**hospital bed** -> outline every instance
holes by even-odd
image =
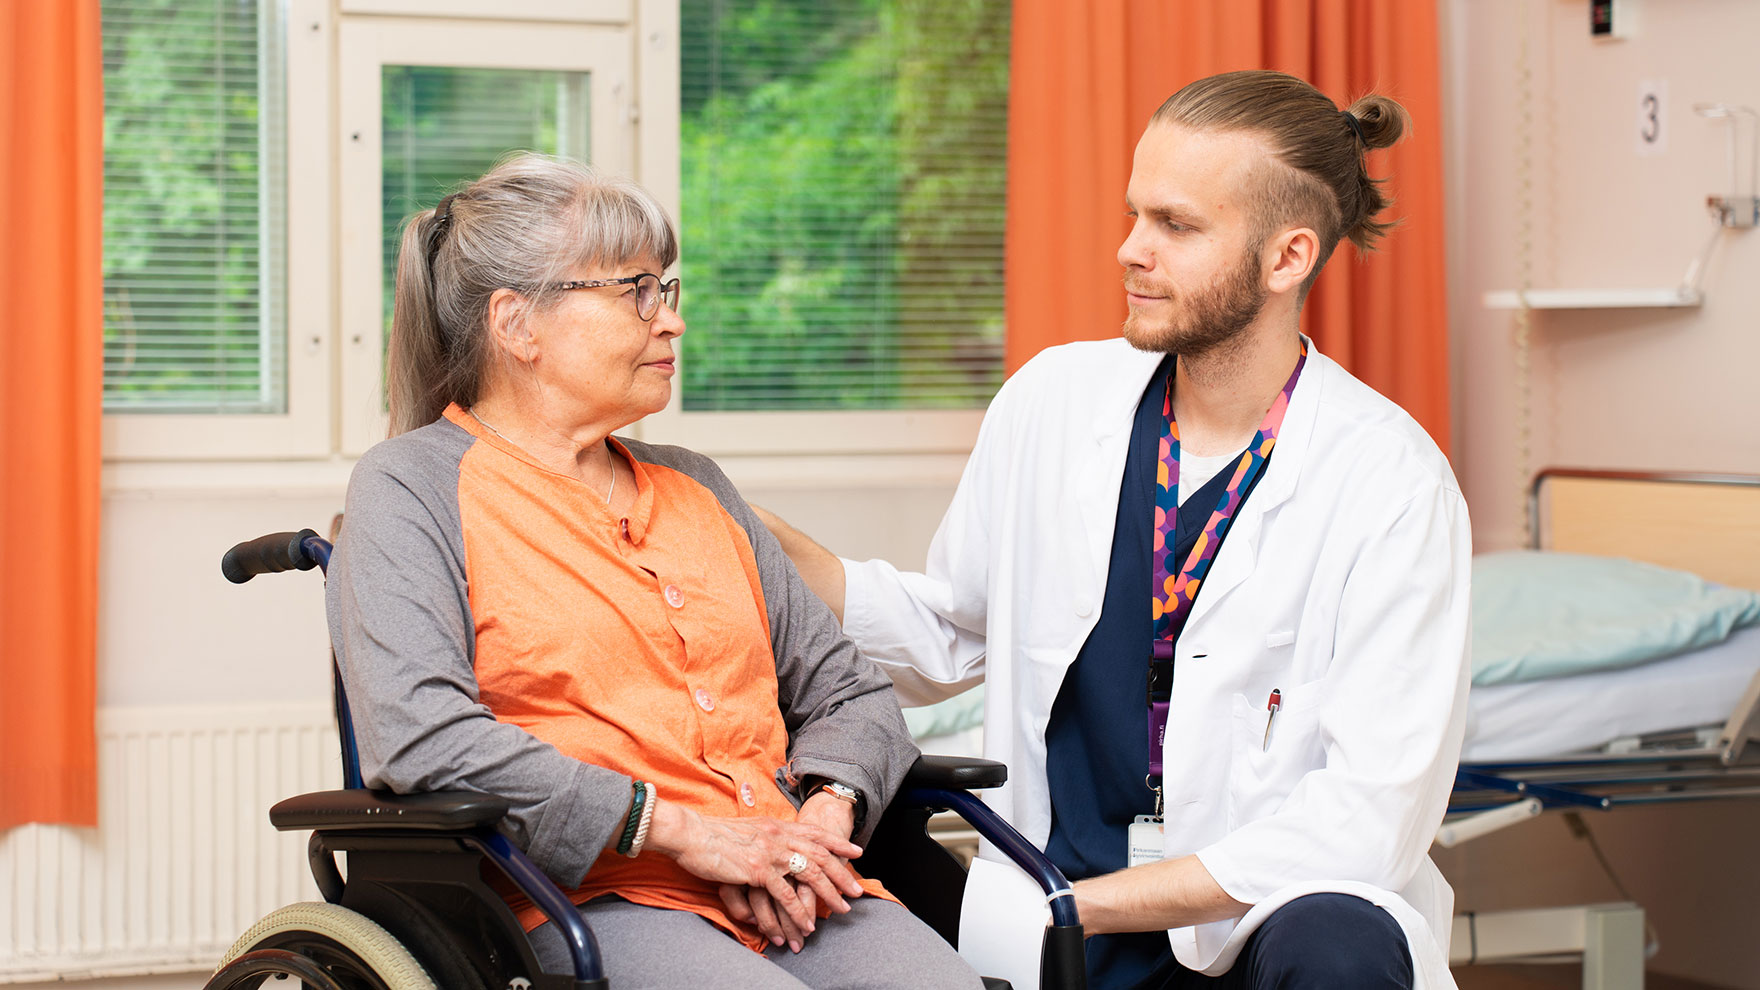
[[[1448,848],[1551,812],[1601,814],[1636,805],[1760,797],[1760,625],[1748,625],[1721,640],[1657,659],[1598,659],[1588,643],[1575,658],[1579,672],[1540,677],[1504,677],[1505,683],[1475,684],[1469,696],[1467,735],[1450,809],[1436,842]],[[1760,476],[1548,469],[1536,476],[1529,491],[1534,533],[1530,563],[1546,567],[1573,558],[1588,568],[1605,559],[1608,581],[1620,581],[1627,560],[1690,573],[1728,589],[1760,589]],[[1456,964],[1583,959],[1585,987],[1610,990],[1642,987],[1646,924],[1641,907],[1624,903],[1457,916],[1450,955]],[[979,752],[981,699],[964,696],[944,705],[906,713],[914,729],[938,752]],[[1475,630],[1499,630],[1499,616],[1482,614],[1480,588],[1475,588]],[[1475,583],[1508,562],[1489,555],[1475,560]],[[970,840],[950,822],[941,834],[954,845]],[[1544,612],[1549,602],[1529,596],[1531,606]],[[1484,661],[1476,640],[1475,669]]]
[[[1583,836],[1595,816],[1627,807],[1760,797],[1760,624],[1655,660],[1590,666],[1583,673],[1475,686],[1470,695],[1467,737],[1448,814],[1436,843],[1452,847],[1552,811],[1576,815],[1572,828]],[[1641,562],[1690,573],[1725,589],[1760,589],[1760,476],[1552,469],[1537,474],[1529,492],[1534,551]],[[1618,990],[1641,987],[1647,940],[1642,908],[1627,902],[1457,916],[1450,955],[1456,964],[1583,959],[1585,987]],[[1498,617],[1475,615],[1475,630]]]

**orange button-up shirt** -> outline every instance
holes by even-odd
[[[480,699],[500,721],[514,724],[572,757],[654,783],[659,797],[710,816],[794,818],[794,806],[775,781],[787,758],[788,734],[778,707],[778,685],[762,586],[748,536],[706,487],[677,470],[636,460],[623,445],[611,442],[633,468],[637,499],[627,514],[613,514],[601,494],[577,479],[549,471],[454,405],[445,416],[479,439],[460,461],[459,494]],[[631,859],[606,850],[569,897],[577,904],[611,892],[638,904],[697,913],[759,951],[767,945],[755,929],[727,917],[714,885],[651,850]],[[515,907],[528,929],[542,923],[543,916],[521,897]],[[877,882],[863,880],[869,893],[885,895]]]

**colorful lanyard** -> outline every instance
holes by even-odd
[[[1305,340],[1295,367],[1238,463],[1206,526],[1177,572],[1171,570],[1177,542],[1180,436],[1172,409],[1173,375],[1170,371],[1163,410],[1164,427],[1159,444],[1159,464],[1156,495],[1156,528],[1152,559],[1152,588],[1153,644],[1149,676],[1149,773],[1160,805],[1159,779],[1162,774],[1162,740],[1168,718],[1173,644],[1183,627],[1232,518],[1272,452],[1291,397],[1307,358]]]

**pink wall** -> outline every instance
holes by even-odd
[[[1532,284],[1539,288],[1660,287],[1676,285],[1712,230],[1703,199],[1728,190],[1724,124],[1694,115],[1694,102],[1727,102],[1760,108],[1760,4],[1749,0],[1652,0],[1637,4],[1636,36],[1615,42],[1590,39],[1586,0],[1444,0],[1451,174],[1451,330],[1455,370],[1455,463],[1472,508],[1479,550],[1519,543],[1518,467],[1512,313],[1484,308],[1483,293],[1517,286],[1520,235],[1518,57],[1526,30],[1532,74]],[[1706,274],[1703,308],[1535,312],[1532,329],[1532,465],[1760,471],[1760,230],[1724,232]],[[1636,154],[1639,80],[1666,80],[1666,148],[1651,158]]]
[[[1483,306],[1485,291],[1516,287],[1521,236],[1519,58],[1526,32],[1531,73],[1532,283],[1537,288],[1662,288],[1676,285],[1712,230],[1703,199],[1729,190],[1725,128],[1692,113],[1695,101],[1760,105],[1760,3],[1753,0],[1642,0],[1634,36],[1597,42],[1588,35],[1588,0],[1442,0],[1451,209],[1451,321],[1455,412],[1454,461],[1473,515],[1478,550],[1502,549],[1521,543],[1521,505],[1512,314]],[[1702,308],[1535,312],[1532,325],[1531,469],[1546,465],[1760,473],[1760,230],[1724,232],[1705,276],[1706,301]],[[1656,924],[1663,946],[1652,967],[1719,985],[1760,988],[1760,854],[1760,800],[1588,816],[1611,859]],[[1619,900],[1587,850],[1551,815],[1436,857],[1456,887],[1459,911]],[[1639,81],[1666,80],[1665,149],[1652,157],[1637,154]]]

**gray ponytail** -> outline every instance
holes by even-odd
[[[604,175],[573,161],[523,152],[509,157],[446,200],[443,207],[407,217],[400,242],[387,364],[390,435],[395,436],[434,421],[451,402],[467,407],[476,403],[493,350],[487,320],[489,299],[498,288],[513,288],[533,310],[553,304],[558,294],[551,286],[576,267],[619,267],[636,260],[655,259],[664,271],[678,261],[677,232],[655,199],[632,181]]]

